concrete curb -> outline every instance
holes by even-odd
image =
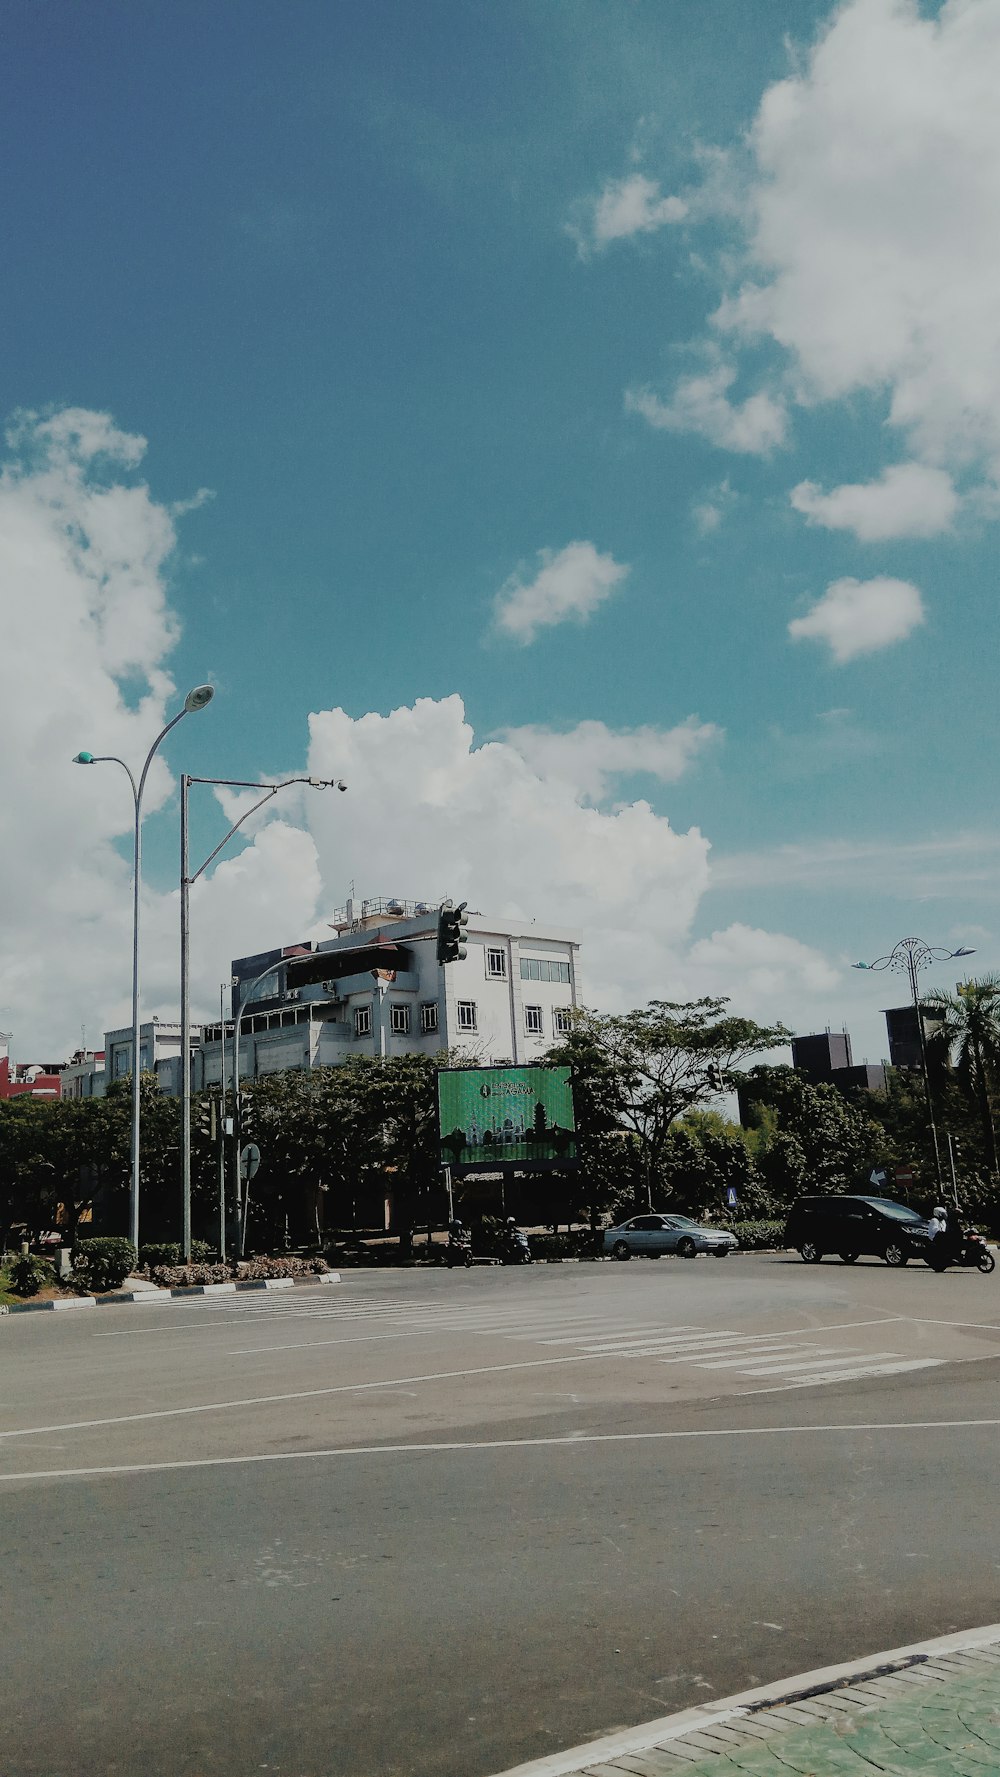
[[[235,1280],[213,1284],[125,1291],[99,1298],[92,1296],[66,1297],[39,1303],[29,1302],[0,1307],[0,1315],[69,1310],[90,1307],[103,1308],[129,1304],[163,1304],[172,1300],[218,1294],[291,1288],[342,1282],[341,1273],[331,1272],[299,1278]]]
[[[770,1709],[814,1698],[852,1684],[875,1680],[947,1655],[957,1655],[1000,1644],[1000,1623],[927,1640],[850,1662],[801,1673],[787,1679],[654,1720],[632,1730],[625,1730],[497,1773],[495,1777],[569,1777],[651,1749],[669,1747],[670,1742],[760,1714]]]

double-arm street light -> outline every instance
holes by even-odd
[[[154,756],[168,733],[187,715],[204,709],[214,696],[214,687],[206,684],[197,686],[188,693],[182,709],[161,731],[148,752],[137,783],[131,767],[116,755],[96,755],[82,750],[72,762],[82,765],[110,762],[118,764],[126,772],[133,795],[134,813],[133,886],[132,1034],[132,1068],[131,1175],[129,1237],[137,1250],[139,1238],[140,1141],[140,1019],[139,1004],[140,982],[140,913],[142,801],[147,775]]]
[[[964,947],[953,950],[929,945],[921,939],[910,937],[899,941],[890,953],[869,963],[861,961],[851,965],[857,969],[878,972],[890,970],[908,975],[918,1035],[926,1108],[933,1144],[937,1183],[940,1191],[943,1183],[938,1137],[934,1115],[927,1057],[926,1036],[919,993],[918,975],[920,970],[933,962],[941,962],[974,954],[974,950]]]
[[[248,780],[229,780],[181,775],[180,937],[181,1109],[182,1202],[182,1238],[185,1263],[190,1263],[192,1246],[191,1208],[191,1057],[190,1034],[189,931],[190,889],[243,824],[265,804],[282,790],[296,784],[305,784],[313,788],[348,788],[343,781],[297,776],[267,786]],[[192,784],[203,784],[215,787],[264,791],[259,797],[233,824],[199,868],[192,873],[189,864],[188,809],[189,791]],[[220,1035],[220,1046],[224,1044],[224,1030]],[[238,1091],[238,1063],[235,1083]]]

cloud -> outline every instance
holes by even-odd
[[[1000,200],[1000,109],[996,102],[996,71],[1000,57],[1000,11],[993,0],[948,0],[932,13],[914,0],[847,0],[797,71],[765,92],[749,139],[753,170],[744,205],[743,279],[725,296],[713,319],[716,332],[744,341],[770,340],[782,348],[797,399],[808,406],[868,391],[886,404],[888,420],[907,440],[914,455],[933,465],[983,463],[995,478],[1000,466],[1000,238],[995,223]]]
[[[695,826],[681,833],[642,799],[603,811],[583,801],[620,772],[645,770],[668,783],[714,738],[714,729],[693,719],[672,730],[613,731],[598,721],[559,737],[540,727],[478,745],[459,697],[417,701],[388,715],[321,711],[311,716],[306,775],[346,777],[348,795],[291,791],[268,809],[245,845],[197,882],[192,893],[192,1001],[195,1017],[213,1017],[232,957],[329,931],[326,922],[354,876],[364,892],[464,898],[480,909],[580,930],[586,1000],[611,1009],[683,994],[712,979],[714,950],[689,961],[691,927],[708,884],[708,841]],[[18,1059],[58,1059],[77,1045],[84,1024],[89,1042],[128,1019],[131,975],[131,794],[120,767],[72,765],[78,750],[119,755],[136,768],[181,699],[166,666],[179,631],[168,588],[178,538],[172,512],[135,479],[143,441],[117,430],[105,414],[78,414],[19,420],[9,459],[0,472],[0,743],[10,766],[0,807],[0,1018]],[[178,894],[156,888],[149,871],[143,884],[142,1013],[177,1017]],[[170,768],[158,755],[147,781],[146,815],[177,821]],[[752,1015],[761,972],[756,960],[742,981],[738,958],[723,990]],[[295,773],[264,758],[246,765],[266,779]],[[195,720],[209,724],[219,716],[219,701]],[[215,835],[227,824],[224,802]]]
[[[600,554],[590,541],[575,541],[556,552],[546,549],[538,552],[540,567],[533,580],[526,582],[518,575],[512,576],[499,591],[494,602],[495,626],[500,633],[526,645],[535,640],[538,630],[570,619],[583,622],[608,598],[629,573],[629,566],[616,562],[610,554]]]
[[[849,530],[862,542],[876,542],[899,538],[929,538],[949,529],[960,503],[950,475],[945,470],[914,462],[887,467],[878,479],[869,483],[840,485],[825,495],[813,481],[803,481],[790,492],[791,505],[812,524],[835,530]]]
[[[662,196],[658,184],[639,171],[621,179],[608,180],[596,198],[589,199],[583,208],[585,219],[569,223],[569,231],[577,241],[580,257],[587,257],[591,251],[600,251],[613,241],[626,239],[640,233],[652,233],[663,227],[683,222],[688,214],[688,205],[682,198],[672,195]]]
[[[738,498],[727,477],[708,490],[703,500],[692,507],[692,519],[700,535],[707,536],[717,530],[730,510],[735,505]]]
[[[555,779],[570,786],[576,796],[600,803],[610,794],[610,780],[618,776],[647,773],[663,783],[678,781],[704,749],[722,736],[720,728],[692,717],[670,730],[646,726],[630,730],[611,730],[601,721],[585,720],[569,731],[559,732],[543,726],[524,726],[505,730],[502,737],[543,779]]]
[[[770,932],[738,923],[692,944],[687,964],[690,975],[702,985],[702,991],[726,994],[725,982],[738,979],[757,1006],[769,1009],[767,1015],[774,1020],[803,993],[829,994],[842,985],[842,974],[815,949],[790,936]]]
[[[709,888],[741,891],[771,888],[815,890],[822,894],[854,892],[867,898],[876,894],[905,900],[950,898],[971,894],[996,899],[1000,835],[989,832],[974,832],[932,837],[915,841],[860,841],[848,839],[814,839],[796,844],[784,844],[752,852],[713,855]]]
[[[811,639],[828,643],[836,664],[844,664],[857,657],[877,651],[904,639],[926,619],[919,589],[909,582],[885,577],[877,577],[866,582],[846,577],[832,583],[804,617],[793,619],[788,626],[788,633],[794,640]]]
[[[710,355],[710,361],[705,371],[680,379],[667,403],[648,387],[626,391],[625,403],[627,411],[638,413],[655,429],[697,433],[716,446],[740,453],[766,455],[786,441],[787,411],[783,400],[761,390],[734,404],[727,393],[738,376],[736,366]]]

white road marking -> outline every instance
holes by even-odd
[[[768,1360],[781,1354],[790,1354],[800,1352],[812,1352],[816,1354],[810,1362],[828,1362],[831,1357],[838,1355],[837,1348],[822,1348],[807,1343],[772,1347],[763,1352],[758,1348],[745,1350],[740,1355],[706,1361],[694,1360],[697,1368],[710,1370],[742,1367],[751,1362]],[[782,1356],[774,1366],[781,1369],[801,1367],[790,1362],[787,1356]]]
[[[995,1429],[1000,1427],[1000,1418],[948,1421],[900,1422],[862,1422],[852,1424],[723,1428],[609,1434],[575,1433],[559,1437],[350,1446],[304,1451],[270,1452],[239,1456],[193,1459],[175,1459],[157,1463],[93,1466],[70,1469],[0,1473],[0,1483],[114,1476],[348,1457],[426,1454],[538,1448],[575,1448],[587,1445],[818,1434],[969,1429]]]
[[[789,1389],[861,1379],[870,1376],[891,1375],[934,1367],[939,1367],[944,1360],[932,1359],[903,1359],[896,1362],[870,1366],[860,1364],[854,1367],[835,1369],[762,1389],[742,1391],[743,1394],[781,1392]],[[769,1373],[749,1370],[745,1374],[752,1375]]]
[[[743,1368],[743,1373],[754,1376],[781,1374],[793,1375],[797,1372],[809,1370],[858,1374],[861,1367],[896,1362],[906,1363],[911,1361],[894,1352],[873,1353],[869,1354],[838,1351],[834,1350],[805,1361],[760,1362],[753,1360]],[[945,1360],[928,1359],[919,1361],[925,1365],[941,1363]]]

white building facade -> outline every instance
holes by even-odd
[[[546,925],[470,912],[464,960],[441,966],[436,957],[438,909],[427,903],[381,900],[350,903],[334,923],[335,937],[317,945],[301,944],[234,961],[234,1010],[241,1010],[239,1075],[242,1081],[275,1072],[340,1064],[354,1054],[372,1057],[459,1050],[473,1062],[532,1063],[567,1032],[580,998],[578,934]],[[219,1024],[205,1026],[194,1066],[194,1089],[216,1086],[232,1077],[232,1026],[226,1025],[224,1058]]]

